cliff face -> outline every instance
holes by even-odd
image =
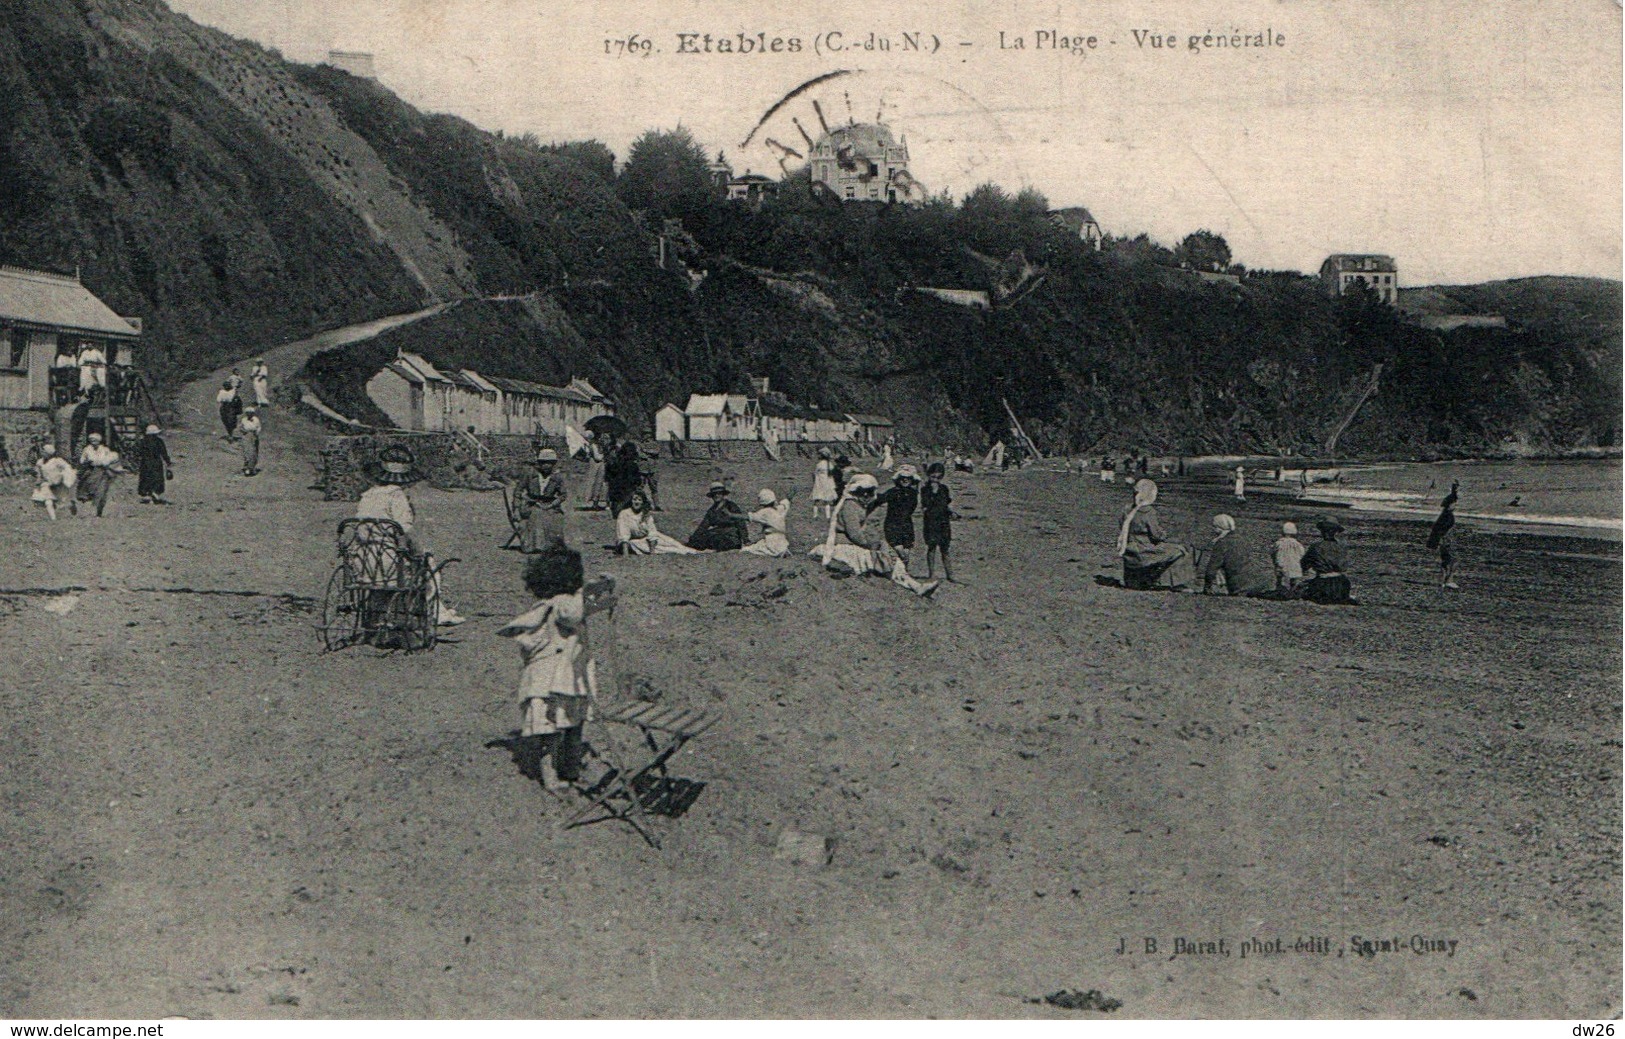
[[[183,373],[311,329],[413,307],[429,294],[383,238],[368,228],[368,211],[351,208],[332,187],[315,178],[278,126],[292,125],[271,107],[321,110],[315,101],[292,92],[285,66],[265,52],[193,25],[156,6],[121,2],[63,3],[58,0],[2,0],[0,9],[0,157],[0,256],[15,264],[82,270],[84,281],[121,313],[144,317],[149,360],[163,373]]]
[[[73,270],[118,311],[145,319],[148,367],[168,382],[316,331],[448,300],[466,301],[438,317],[321,360],[311,371],[329,402],[363,408],[357,387],[398,346],[441,363],[557,383],[581,374],[621,400],[635,422],[694,391],[717,391],[753,373],[805,404],[893,415],[907,440],[972,442],[1005,435],[1004,397],[1045,448],[1135,447],[1192,452],[1308,448],[1323,441],[1375,364],[1384,364],[1382,389],[1340,440],[1348,452],[1619,443],[1619,284],[1559,278],[1433,290],[1431,305],[1508,316],[1509,329],[1419,330],[1384,308],[1323,298],[1314,280],[1283,273],[1216,285],[1168,267],[1166,252],[1137,240],[1095,254],[1048,222],[1041,202],[983,189],[962,207],[936,203],[906,209],[821,203],[795,182],[761,209],[686,198],[647,212],[629,210],[591,149],[561,152],[485,133],[457,117],[420,114],[381,86],[324,66],[304,67],[175,15],[155,0],[0,0],[0,262]],[[913,291],[917,287],[981,290],[995,304],[986,312]],[[675,262],[656,265],[658,231]]]

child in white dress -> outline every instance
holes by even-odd
[[[833,475],[830,450],[826,447],[821,447],[818,451],[819,459],[815,466],[814,481],[811,498],[814,518],[832,518],[835,504],[839,496]]]
[[[582,726],[592,718],[592,703],[597,689],[596,670],[587,636],[587,617],[615,606],[613,579],[604,576],[585,589],[581,554],[560,544],[528,559],[524,576],[525,584],[538,601],[528,611],[510,621],[497,633],[516,639],[524,661],[518,691],[522,714],[521,736],[529,745],[545,788],[556,791],[579,779],[582,756]]]

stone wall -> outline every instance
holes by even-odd
[[[14,467],[20,472],[28,472],[38,454],[38,446],[51,440],[51,424],[49,415],[45,411],[0,409],[0,444],[4,445]]]
[[[371,483],[369,474],[381,449],[394,443],[411,450],[428,485],[444,489],[467,488],[488,489],[498,480],[524,478],[537,448],[537,440],[524,435],[485,435],[478,438],[483,451],[478,453],[468,439],[445,434],[430,434],[399,431],[380,432],[329,437],[320,452],[318,483],[326,500],[356,500]],[[565,453],[563,438],[541,438],[544,445]]]

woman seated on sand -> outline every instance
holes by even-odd
[[[1149,479],[1141,479],[1135,485],[1135,502],[1124,514],[1117,542],[1117,551],[1123,562],[1123,583],[1126,588],[1137,590],[1163,589],[1190,590],[1195,580],[1192,554],[1186,546],[1168,541],[1154,507],[1158,494],[1157,484]]]
[[[644,490],[636,489],[631,492],[629,504],[616,517],[618,553],[622,555],[639,554],[697,554],[696,550],[657,530],[650,498]]]
[[[1271,590],[1271,580],[1263,568],[1236,536],[1236,521],[1226,513],[1213,516],[1212,525],[1215,535],[1207,550],[1202,571],[1203,590],[1205,594],[1217,594],[1217,579],[1223,578],[1225,592],[1229,595],[1257,595]]]
[[[742,509],[730,499],[728,488],[722,482],[713,482],[706,492],[712,503],[686,544],[691,548],[702,551],[737,551],[743,547],[748,520]]]
[[[1344,545],[1336,540],[1336,536],[1345,529],[1333,519],[1326,518],[1317,522],[1316,527],[1322,539],[1311,544],[1300,563],[1306,579],[1296,589],[1296,597],[1320,604],[1353,604],[1351,585],[1344,571],[1346,560]]]
[[[790,555],[790,549],[787,537],[787,520],[790,503],[788,499],[780,499],[773,490],[764,487],[758,495],[758,509],[749,514],[748,519],[761,533],[760,539],[745,546],[742,552],[779,559]]]
[[[922,597],[930,596],[938,587],[938,581],[919,582],[910,576],[903,562],[881,536],[880,523],[871,523],[867,506],[874,500],[878,487],[875,477],[864,473],[853,473],[845,486],[825,543],[811,550],[809,554],[829,568],[839,564],[858,574],[881,574]]]

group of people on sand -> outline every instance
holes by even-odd
[[[128,472],[121,455],[106,444],[101,433],[89,433],[76,466],[58,453],[54,444],[42,443],[34,466],[35,486],[29,498],[43,507],[49,520],[57,520],[60,508],[65,506],[71,515],[77,515],[79,502],[93,507],[97,517],[103,517],[116,477]],[[168,481],[174,478],[171,459],[159,425],[148,424],[143,435],[136,442],[134,453],[138,479],[137,494],[142,504],[168,504],[164,497]]]
[[[1212,538],[1199,554],[1192,546],[1175,542],[1163,526],[1156,510],[1158,488],[1155,482],[1144,477],[1134,483],[1134,502],[1124,511],[1117,540],[1117,552],[1122,560],[1124,587],[1137,590],[1161,589],[1282,599],[1298,599],[1321,604],[1353,604],[1352,588],[1346,572],[1345,546],[1337,539],[1345,528],[1329,516],[1315,522],[1320,538],[1307,547],[1297,540],[1297,525],[1284,522],[1281,535],[1271,546],[1272,575],[1237,536],[1238,525],[1234,517],[1220,512],[1211,519]]]
[[[863,573],[880,573],[924,596],[936,590],[935,569],[939,561],[948,580],[953,580],[949,555],[951,540],[951,501],[942,464],[931,465],[923,488],[916,468],[906,464],[897,469],[890,489],[880,493],[876,478],[852,470],[850,460],[822,447],[815,467],[812,493],[814,518],[828,520],[824,543],[812,553],[827,565]],[[712,482],[705,492],[710,503],[691,534],[684,540],[659,529],[657,490],[632,441],[617,445],[614,437],[597,437],[586,445],[624,463],[617,469],[613,462],[604,466],[605,506],[615,519],[615,549],[622,555],[687,554],[736,551],[772,558],[790,556],[790,498],[769,487],[760,489],[750,510],[736,501],[726,482]],[[529,554],[541,553],[561,538],[569,493],[557,451],[547,447],[536,452],[532,472],[514,490],[520,522],[520,547]],[[908,564],[915,545],[914,512],[923,510],[928,576],[923,584],[909,575]],[[588,479],[598,480],[598,465],[589,449]]]

